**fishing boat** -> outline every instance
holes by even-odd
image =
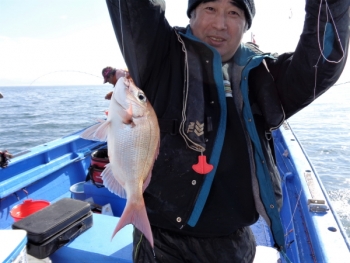
[[[12,229],[14,219],[11,215],[11,210],[27,200],[46,200],[52,204],[64,198],[75,198],[87,201],[100,207],[108,206],[112,213],[93,213],[93,226],[60,248],[48,257],[53,262],[132,262],[132,236],[133,226],[129,225],[122,229],[111,241],[111,235],[125,206],[125,200],[111,193],[105,188],[86,180],[92,160],[92,154],[98,150],[107,148],[106,143],[86,140],[79,137],[84,130],[32,148],[26,151],[15,154],[6,167],[0,169],[0,230]],[[280,213],[285,233],[285,254],[277,252],[273,247],[273,240],[266,224],[261,218],[251,227],[255,236],[257,244],[257,256],[255,262],[290,262],[297,263],[320,262],[350,262],[350,243],[339,219],[320,180],[307,155],[287,122],[285,122],[279,129],[273,132],[276,161],[281,177],[283,193],[283,206]],[[72,191],[72,187],[78,184],[82,185],[83,189],[80,193]]]

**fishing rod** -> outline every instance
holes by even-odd
[[[335,84],[332,86],[336,86],[343,85],[349,83],[350,83],[350,81],[347,81],[342,83],[336,84]]]
[[[100,76],[99,76],[86,72],[75,70],[56,70],[58,71],[53,71],[42,75],[38,77],[31,82],[28,87],[30,87],[34,82],[43,77],[51,74],[62,72],[71,72],[84,74],[99,78],[100,80],[101,78],[104,79]]]

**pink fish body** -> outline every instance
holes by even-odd
[[[151,174],[154,162],[158,154],[160,135],[158,123],[156,115],[151,105],[148,101],[143,91],[136,87],[131,79],[121,78],[117,82],[109,107],[107,120],[89,128],[80,136],[84,138],[92,140],[107,140],[109,162],[102,174],[104,185],[112,192],[127,200],[125,208],[115,229],[112,237],[127,224],[132,224],[143,233],[153,248],[153,238],[148,217],[146,211],[143,194],[151,179]]]

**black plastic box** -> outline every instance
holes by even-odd
[[[27,236],[28,240],[27,247],[27,253],[39,259],[45,258],[52,254],[59,248],[69,242],[92,226],[93,220],[90,204],[82,201],[69,198],[64,198],[19,221],[15,222],[12,226],[13,229],[22,229],[27,231]]]

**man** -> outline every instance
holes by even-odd
[[[12,154],[11,154],[6,150],[2,151],[0,151],[0,167],[2,168],[6,168],[8,165],[9,160],[14,157],[13,156]]]
[[[124,76],[128,76],[128,72],[124,70],[112,68],[113,67],[107,66],[109,67],[105,67],[102,71],[102,75],[104,79],[104,84],[108,82],[109,83],[113,85],[114,88],[119,78]],[[111,92],[107,93],[105,97],[105,99],[110,100],[112,96],[113,92],[112,90]]]
[[[348,13],[349,1],[327,1],[334,21],[326,23],[326,5],[322,3],[322,16],[318,18],[320,3],[307,0],[305,26],[295,53],[286,53],[276,57],[258,50],[254,45],[241,43],[243,35],[251,26],[255,13],[254,0],[189,0],[187,14],[190,18],[190,25],[186,28],[172,28],[164,17],[163,2],[154,0],[106,0],[116,35],[131,76],[139,87],[145,91],[157,114],[161,131],[161,142],[159,155],[154,165],[151,182],[144,194],[145,202],[153,233],[155,258],[148,242],[139,230],[134,230],[134,262],[252,262],[255,254],[255,241],[249,227],[261,214],[270,227],[278,250],[284,250],[284,235],[279,216],[282,199],[279,174],[275,166],[271,147],[270,132],[277,128],[288,118],[309,104],[335,83],[344,68],[348,48],[349,34],[349,18]],[[319,39],[325,39],[326,52],[321,55],[318,43],[317,26],[319,21]],[[340,43],[333,38],[335,34],[339,35]],[[339,64],[327,62],[340,60]]]

